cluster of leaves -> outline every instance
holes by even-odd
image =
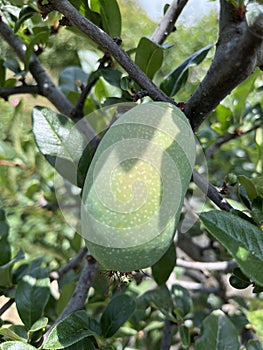
[[[209,235],[211,246],[216,242],[221,244],[209,251],[217,261],[235,259],[240,267],[233,270],[230,282],[235,288],[244,289],[253,284],[254,298],[228,297],[220,292],[220,278],[209,276],[219,283],[219,288],[190,292],[174,280],[169,284],[170,276],[180,277],[188,273],[176,267],[176,252],[174,244],[159,262],[152,267],[150,280],[139,273],[134,276],[134,281],[119,288],[113,284],[110,296],[105,295],[110,282],[98,272],[84,310],[72,313],[46,332],[65,308],[73,294],[82,267],[66,272],[59,280],[55,289],[49,272],[60,267],[85,244],[79,235],[66,225],[59,209],[53,181],[54,167],[65,179],[69,191],[74,192],[74,186],[82,188],[91,157],[91,149],[81,149],[78,136],[76,142],[68,143],[68,136],[74,125],[69,118],[58,113],[45,102],[45,107],[32,107],[32,133],[28,133],[28,107],[20,103],[12,107],[1,101],[3,124],[0,145],[0,182],[2,190],[0,196],[6,209],[0,211],[0,293],[14,302],[23,325],[12,324],[2,318],[0,332],[3,349],[97,349],[158,349],[163,345],[162,330],[168,329],[172,334],[170,342],[180,349],[213,349],[240,349],[242,334],[251,330],[263,340],[262,317],[263,216],[262,158],[263,152],[263,102],[261,96],[261,72],[257,72],[239,86],[210,116],[198,132],[200,142],[207,155],[210,180],[222,189],[235,209],[231,214],[214,209],[211,203],[207,203],[198,223],[188,231],[189,239],[202,239],[205,228]],[[3,1],[2,10],[9,25],[27,46],[23,65],[5,50],[0,62],[0,89],[15,87],[20,83],[27,84],[32,81],[29,71],[29,60],[32,53],[37,53],[44,63],[49,63],[45,55],[64,32],[81,42],[81,47],[74,47],[74,65],[65,65],[59,74],[58,85],[70,102],[77,106],[84,87],[90,86],[90,92],[85,101],[82,113],[89,114],[105,106],[107,112],[103,117],[95,113],[89,120],[94,130],[102,136],[116,110],[115,102],[133,102],[138,96],[139,87],[116,62],[86,37],[76,28],[61,28],[59,12],[51,12],[44,21],[36,2],[28,0]],[[139,41],[126,49],[137,64],[169,97],[189,96],[195,87],[199,69],[213,48],[213,41],[205,42],[180,60],[176,68],[170,64],[173,46],[155,44],[148,36],[152,33],[138,34]],[[116,0],[98,0],[88,1],[70,0],[77,10],[112,37],[126,37],[122,30],[122,16]],[[260,341],[251,339],[245,345],[247,350],[262,349]],[[235,306],[232,313],[227,311],[227,302]],[[222,145],[211,150],[221,140]],[[42,6],[49,2],[41,1]],[[200,34],[202,29],[195,29]]]

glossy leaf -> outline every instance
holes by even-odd
[[[25,70],[27,71],[29,67],[29,61],[31,56],[34,52],[35,46],[36,45],[40,44],[45,45],[49,39],[50,33],[46,31],[42,31],[40,32],[34,36],[27,48],[24,58]]]
[[[152,79],[157,71],[159,70],[162,65],[163,59],[163,48],[149,39],[145,37],[142,37],[140,41],[136,50],[135,62],[142,70],[148,77]]]
[[[91,330],[91,320],[87,315],[85,311],[78,311],[71,314],[64,319],[55,326],[50,333],[47,338],[43,346],[44,349],[56,349],[65,348],[70,346],[82,340],[83,339],[95,334],[95,332]]]
[[[50,290],[49,288],[50,282],[48,274],[46,270],[42,268],[37,268],[29,274],[25,275],[22,279],[18,284],[16,291],[16,304],[18,311],[20,317],[26,326],[29,328],[39,319],[41,318],[45,307],[48,301],[50,294]]]
[[[256,188],[254,184],[250,179],[243,175],[237,176],[240,183],[245,189],[250,200],[251,201],[257,197],[257,192]]]
[[[4,265],[0,266],[0,286],[9,287],[12,285],[12,269],[15,263],[20,260],[24,258],[24,254],[22,250],[20,250],[13,259],[9,261]]]
[[[22,71],[21,70],[20,66],[17,60],[15,59],[14,59],[8,58],[10,59],[6,59],[4,63],[4,67],[8,68],[10,70],[16,74],[18,74]]]
[[[36,10],[29,6],[26,6],[22,8],[19,14],[19,16],[18,20],[17,20],[14,28],[14,32],[17,32],[21,26],[26,20],[30,18],[35,14],[36,14]]]
[[[240,346],[238,339],[237,334],[235,327],[223,312],[219,310],[214,311],[202,322],[201,333],[195,344],[195,350],[224,350],[228,349],[235,350],[239,350]]]
[[[172,286],[171,293],[172,298],[174,306],[174,312],[175,312],[177,316],[182,318],[187,315],[190,311],[192,305],[191,298],[188,291],[183,287],[179,285],[176,284]]]
[[[134,311],[136,306],[135,302],[132,298],[125,294],[121,294],[113,298],[107,306],[101,318],[101,323],[102,335],[107,338],[113,336],[116,332],[130,317]]]
[[[27,344],[23,342],[17,341],[10,341],[3,343],[1,346],[1,350],[31,350],[38,349],[28,344]]]
[[[65,116],[57,113],[56,112],[44,107],[35,107],[33,111],[33,131],[38,148],[52,166],[65,178],[74,184],[80,186],[84,183],[89,159],[87,153],[89,149],[85,146],[84,138],[80,132],[74,126],[73,122]],[[86,160],[85,167],[82,166],[78,167],[78,164],[83,152],[83,148],[86,148],[85,159]]]
[[[65,95],[66,94],[70,91],[80,91],[78,87],[82,84],[86,84],[87,82],[88,76],[80,67],[76,66],[69,66],[60,72],[59,77],[59,86]]]
[[[145,308],[145,309],[149,306],[153,307],[161,311],[166,317],[168,319],[176,323],[176,319],[173,313],[174,306],[170,291],[169,290],[166,285],[163,285],[155,289],[151,290],[150,290],[141,295],[137,298],[137,304],[140,309]]]
[[[22,341],[22,342],[26,341],[26,338],[24,338],[18,335],[12,328],[12,326],[7,328],[5,327],[0,328],[0,334],[5,340],[16,341]]]
[[[205,58],[207,54],[212,47],[212,45],[209,45],[197,51],[186,59],[186,60],[177,67],[167,76],[164,79],[160,86],[163,91],[169,96],[171,97],[175,95],[181,88],[185,83],[187,79],[188,75],[189,68],[192,66],[200,64]]]
[[[100,6],[100,13],[102,20],[102,24],[103,30],[113,38],[116,37],[120,37],[121,35],[121,15],[117,0],[99,0]]]
[[[157,263],[152,266],[152,274],[154,278],[158,285],[163,285],[168,279],[176,264],[176,252],[174,243],[172,243],[172,244],[164,255]]]
[[[243,219],[233,214],[216,210],[213,210],[199,215],[206,228],[212,235],[216,239],[224,246],[238,263],[241,269],[251,280],[256,282],[261,285],[263,285],[263,276],[262,272],[263,268],[263,236],[262,232],[258,227]]]

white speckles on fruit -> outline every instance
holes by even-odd
[[[195,142],[190,126],[185,117],[179,109],[166,103],[155,102],[137,106],[123,115],[108,131],[101,142],[97,150],[88,172],[83,192],[82,221],[83,233],[90,251],[99,262],[107,269],[125,271],[129,271],[153,265],[162,256],[169,246],[174,234],[175,228],[179,218],[184,196],[189,183],[195,158]]]

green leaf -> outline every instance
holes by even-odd
[[[78,311],[68,316],[56,325],[52,330],[48,336],[43,346],[44,349],[56,349],[65,348],[70,346],[78,342],[83,339],[96,334],[92,329],[91,324],[91,319],[87,315],[85,311]]]
[[[65,178],[75,185],[80,186],[84,183],[86,175],[87,168],[91,159],[87,154],[89,148],[86,148],[84,136],[80,133],[71,120],[65,116],[57,113],[48,108],[42,107],[35,107],[33,110],[33,131],[37,145],[40,151],[46,158],[51,165]],[[86,164],[82,164],[82,162],[78,168],[78,164],[83,152],[83,148],[86,149],[84,156],[85,158]]]
[[[14,258],[6,263],[5,265],[0,266],[0,286],[9,287],[12,285],[12,269],[14,264],[18,261],[24,258],[24,254],[22,250],[20,250]]]
[[[173,302],[170,292],[166,285],[163,285],[153,290],[150,290],[141,295],[137,298],[137,304],[139,309],[145,308],[145,309],[149,306],[153,307],[162,312],[166,317],[168,319],[174,322],[176,322],[177,321],[173,314],[174,305]]]
[[[1,346],[1,350],[31,350],[38,349],[28,344],[18,341],[10,341],[3,343]]]
[[[117,87],[120,87],[120,83],[122,75],[122,73],[118,70],[110,68],[101,68],[103,69],[99,69],[99,71],[104,79],[110,84]]]
[[[12,326],[8,328],[5,327],[1,328],[0,329],[0,334],[5,340],[18,341],[22,341],[22,342],[26,341],[27,338],[22,337],[15,332],[12,328]]]
[[[46,44],[49,38],[50,34],[50,33],[46,31],[42,31],[35,35],[28,46],[24,57],[25,71],[29,70],[28,69],[29,63],[30,58],[34,51],[35,45],[40,44],[44,45],[45,44]]]
[[[262,344],[258,341],[254,340],[249,340],[249,341],[246,348],[248,350],[263,350]]]
[[[189,70],[190,67],[196,65],[200,64],[205,58],[207,54],[212,47],[212,45],[209,45],[197,51],[186,59],[186,60],[177,67],[166,77],[164,79],[160,86],[163,91],[169,96],[171,97],[175,95],[185,83],[187,79]]]
[[[94,339],[93,341],[92,337],[88,337],[81,340],[76,343],[75,343],[70,346],[65,348],[67,350],[94,350],[98,349],[98,347],[94,345]]]
[[[8,68],[10,70],[16,74],[18,74],[22,71],[21,70],[20,66],[17,60],[15,59],[13,59],[9,58],[11,59],[6,59],[4,63],[4,67]]]
[[[50,287],[49,289],[50,282],[47,270],[42,268],[36,268],[29,274],[25,275],[22,279],[18,284],[16,291],[16,304],[20,318],[29,329],[38,319],[42,317],[44,309],[48,301],[50,294]]]
[[[239,350],[240,345],[238,340],[237,333],[235,327],[232,323],[222,311],[216,310],[211,313],[208,317],[206,317],[202,323],[201,331],[201,335],[196,341],[195,350],[224,350],[228,349],[235,350]]]
[[[192,305],[192,301],[188,291],[183,287],[176,284],[172,286],[171,293],[172,298],[174,306],[174,311],[176,315],[183,319],[183,317],[187,315],[191,310]]]
[[[59,86],[65,95],[70,91],[79,91],[78,83],[76,82],[80,82],[82,84],[86,84],[87,82],[88,76],[80,67],[76,66],[69,66],[67,67],[59,73]]]
[[[250,200],[251,201],[257,197],[257,192],[256,188],[254,184],[250,179],[243,175],[237,176],[240,183],[245,189]]]
[[[176,264],[176,251],[174,243],[172,243],[170,247],[169,247],[167,251],[159,261],[152,266],[152,274],[154,278],[158,285],[163,285],[168,279]]]
[[[100,13],[102,20],[102,24],[103,30],[113,38],[116,37],[120,37],[121,35],[121,15],[117,0],[99,0],[100,6]]]
[[[31,327],[29,331],[30,332],[32,333],[43,329],[46,328],[46,327],[48,323],[48,319],[47,317],[43,317],[41,318],[34,323]]]
[[[246,274],[245,276],[238,266],[236,269],[235,267],[232,273],[232,275],[229,280],[229,281],[232,286],[237,289],[244,289],[248,287],[251,283],[251,281],[247,278]]]
[[[113,336],[116,331],[130,318],[135,309],[136,303],[132,298],[125,294],[121,294],[113,298],[107,306],[101,317],[101,323],[102,335],[107,338]]]
[[[29,6],[26,6],[22,8],[19,14],[19,17],[15,24],[14,31],[15,32],[17,32],[22,24],[28,19],[32,17],[33,15],[37,13],[36,10]]]
[[[163,48],[149,39],[145,37],[142,37],[140,41],[136,50],[135,62],[142,70],[148,77],[152,79],[157,71],[159,70],[162,65],[163,59]]]
[[[263,286],[263,276],[262,272],[263,268],[263,233],[258,227],[243,219],[233,214],[217,210],[213,210],[208,212],[200,214],[200,218],[204,224],[206,228],[229,252],[238,263],[242,271],[253,281]]]
[[[182,345],[183,345],[183,347],[187,348],[189,347],[191,342],[190,337],[190,329],[187,327],[183,325],[180,325],[179,328],[179,333]]]

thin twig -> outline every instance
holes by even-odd
[[[153,100],[164,101],[169,102],[175,104],[175,102],[153,83],[151,79],[140,69],[120,46],[107,34],[79,13],[74,6],[72,6],[70,2],[66,0],[50,0],[49,2],[53,5],[55,10],[57,10],[61,13],[70,21],[71,25],[75,26],[81,30],[85,34],[98,44],[107,52],[111,54],[116,60],[128,73],[131,78],[139,85],[145,90],[147,90],[149,95]]]
[[[4,99],[4,100],[8,100],[8,97],[12,95],[19,94],[41,94],[41,92],[38,87],[37,85],[21,85],[21,86],[5,88],[0,87],[0,97]]]
[[[79,267],[81,262],[87,253],[87,247],[83,247],[78,253],[76,256],[71,259],[68,263],[57,270],[52,272],[51,272],[49,276],[51,281],[56,280],[57,280],[67,273],[69,271],[75,269]]]
[[[177,258],[176,265],[177,266],[189,269],[191,269],[203,271],[207,270],[208,271],[226,271],[231,270],[238,265],[237,264],[234,260],[227,261],[211,262],[190,261],[182,260],[184,259]]]
[[[82,270],[78,283],[71,298],[69,302],[63,311],[55,321],[49,330],[45,333],[44,338],[45,340],[53,328],[61,321],[70,314],[83,308],[85,304],[90,287],[91,287],[95,277],[98,265],[98,264],[93,258],[89,257],[89,258],[85,263]]]
[[[172,33],[175,29],[175,23],[188,1],[189,0],[174,0],[170,5],[166,12],[157,28],[155,30],[151,37],[151,40],[159,44],[161,44],[166,40],[170,33]]]
[[[0,316],[6,312],[11,306],[15,301],[14,297],[13,299],[9,299],[0,309]]]
[[[162,339],[161,346],[160,350],[169,350],[171,345],[172,336],[171,329],[171,321],[167,319],[166,318],[164,325]]]
[[[238,132],[231,134],[227,134],[221,138],[220,138],[212,145],[206,150],[205,155],[207,159],[209,159],[213,157],[213,155],[217,149],[218,149],[224,144],[232,140],[247,134],[256,130],[261,127],[262,127],[262,124],[258,124],[260,125],[256,125],[251,128],[250,129],[243,132]]]
[[[193,179],[194,183],[198,186],[203,193],[206,194],[209,199],[218,206],[221,210],[228,211],[228,212],[232,210],[233,208],[220,194],[216,188],[211,184],[201,175],[195,170],[193,172]]]

